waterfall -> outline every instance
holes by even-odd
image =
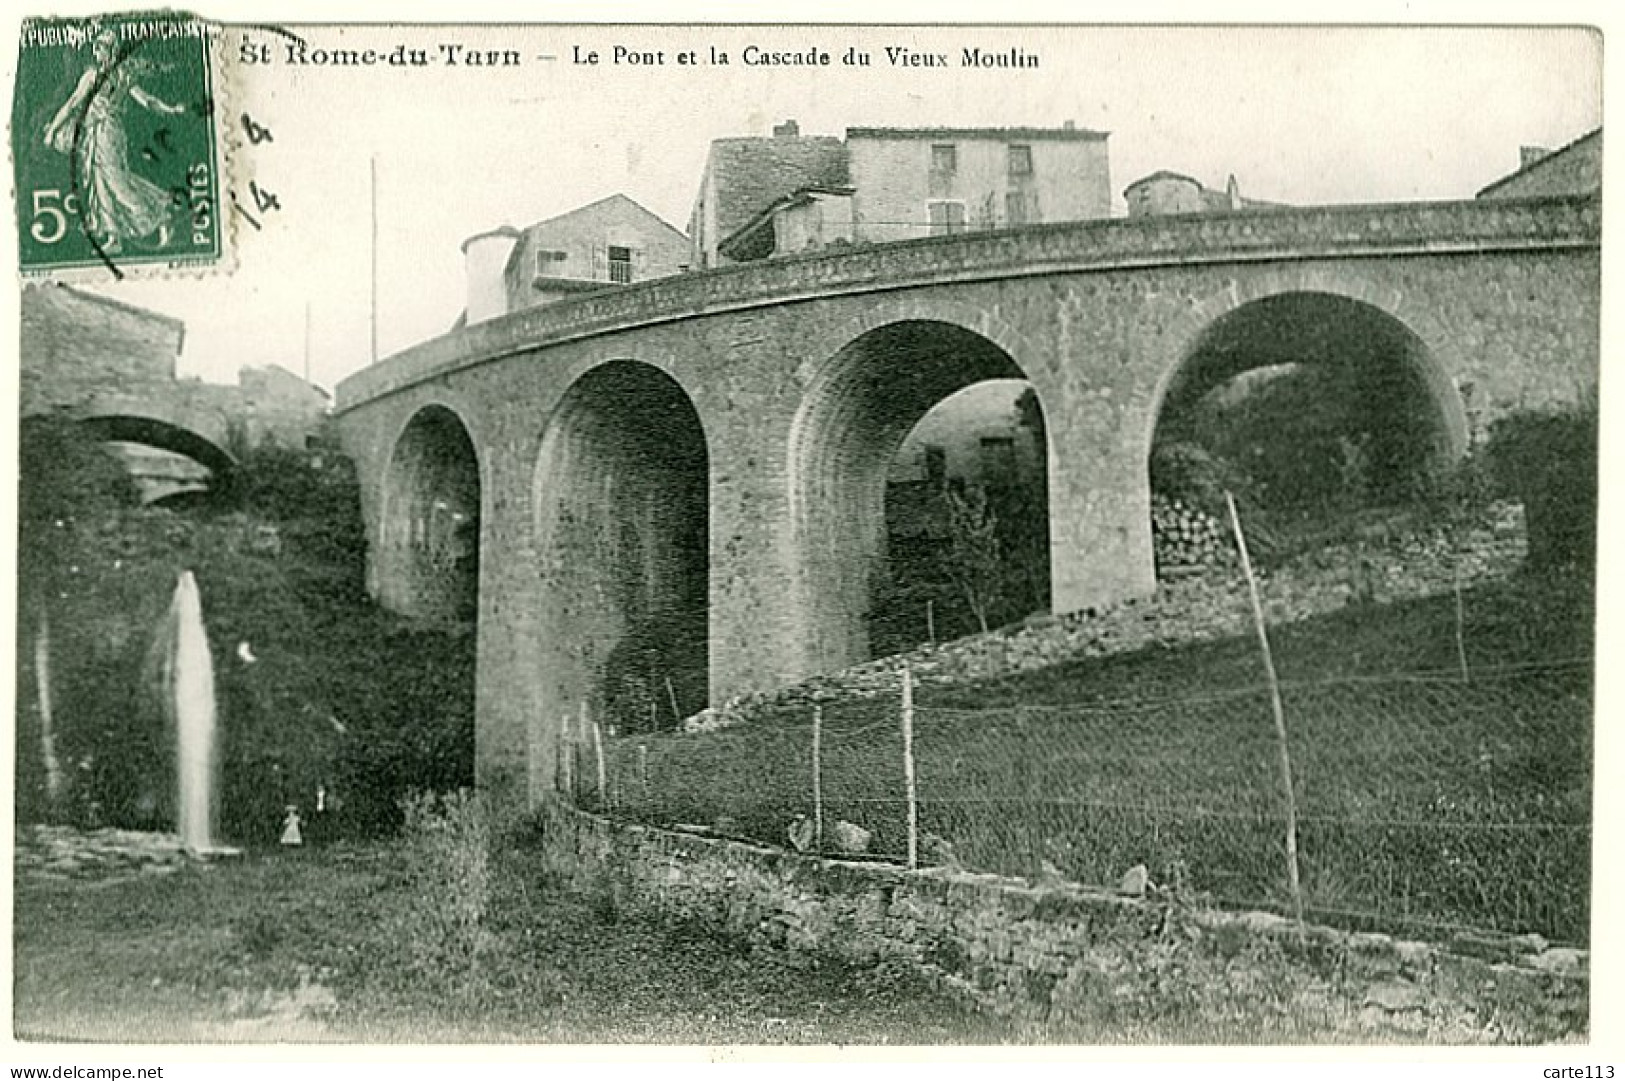
[[[164,659],[165,706],[171,715],[175,742],[177,775],[177,830],[183,847],[195,854],[208,854],[216,848],[213,834],[217,767],[215,698],[213,669],[198,589],[192,572],[186,571],[179,577],[169,614],[168,652]]]
[[[41,602],[34,642],[34,654],[41,751],[46,780],[47,815],[53,821],[60,805],[63,783],[61,768],[56,749],[50,666],[50,646],[49,621],[46,606]]]

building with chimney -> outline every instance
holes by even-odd
[[[1495,181],[1478,192],[1476,198],[1503,199],[1566,195],[1598,194],[1601,190],[1603,142],[1602,129],[1597,128],[1556,151],[1537,146],[1520,147],[1520,165],[1518,170]]]
[[[1282,204],[1244,197],[1234,173],[1230,175],[1222,192],[1207,188],[1198,180],[1188,175],[1166,170],[1159,170],[1135,181],[1124,189],[1128,217],[1135,217],[1223,212],[1278,206]]]
[[[822,209],[823,200],[812,197],[845,195],[849,205],[851,188],[846,148],[841,138],[833,136],[803,136],[794,119],[774,127],[771,137],[731,137],[712,141],[689,223],[693,265],[702,269],[742,260],[725,254],[724,248],[748,251],[752,236],[759,239],[765,225],[771,232],[773,211],[790,200],[804,206],[803,195]],[[780,249],[769,245],[767,253]]]
[[[689,267],[690,241],[682,232],[622,193],[614,195],[522,229],[504,226],[468,238],[463,244],[468,292],[464,321],[473,323],[587,292],[678,274]]]
[[[1082,129],[1069,122],[1058,128],[1015,127],[999,128],[847,128],[844,138],[802,135],[795,120],[775,126],[771,137],[723,138],[712,143],[689,225],[695,267],[712,267],[848,243],[877,243],[979,230],[1110,217],[1111,205],[1106,133]]]

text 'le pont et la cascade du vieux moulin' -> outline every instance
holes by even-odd
[[[270,42],[247,37],[239,43],[237,58],[243,65],[287,64],[297,66],[342,67],[512,67],[566,60],[573,65],[596,67],[688,67],[737,65],[748,67],[832,67],[1034,69],[1040,66],[1039,56],[1020,47],[994,49],[972,46],[946,51],[924,51],[894,44],[871,50],[852,46],[838,52],[816,46],[798,49],[770,49],[751,44],[733,53],[713,45],[690,49],[651,49],[620,45],[593,48],[573,43],[564,54],[528,54],[521,49],[483,47],[447,42],[421,46],[396,43],[371,47],[324,47],[303,40]]]

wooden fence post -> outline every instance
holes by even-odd
[[[606,768],[600,725],[594,718],[591,722],[591,728],[596,765],[597,781],[597,791],[600,811],[608,808]]]
[[[907,808],[907,864],[910,869],[918,869],[918,815],[913,738],[913,690],[911,669],[906,664],[903,668],[902,717],[903,762]]]
[[[1461,682],[1465,684],[1470,682],[1469,668],[1465,651],[1464,620],[1464,601],[1458,564],[1452,560],[1452,572],[1455,607],[1455,642]]]
[[[815,852],[821,852],[823,848],[824,820],[821,772],[822,706],[815,703],[813,712],[812,745],[812,782],[814,813],[814,833],[813,848]]]
[[[668,673],[665,677],[665,685],[668,692],[668,696],[674,719],[674,727],[681,729],[683,720],[670,676]]]
[[[570,731],[570,715],[566,712],[562,717],[558,737],[558,754],[561,786],[568,799],[573,803],[575,798],[573,750]]]
[[[1287,870],[1294,911],[1301,932],[1304,925],[1304,913],[1297,850],[1296,802],[1281,694],[1266,630],[1261,600],[1235,503],[1227,490],[1226,500],[1240,558],[1249,589],[1256,632],[1261,651],[1270,693],[1272,712],[1277,739],[1281,780],[1285,801]]]

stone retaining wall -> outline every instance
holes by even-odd
[[[1040,616],[1014,626],[885,657],[783,689],[736,698],[686,719],[684,729],[691,732],[712,731],[749,721],[759,710],[802,701],[898,693],[901,669],[907,665],[918,683],[951,685],[982,680],[1082,659],[1157,646],[1170,647],[1252,633],[1252,618],[1246,583],[1238,567],[1228,566],[1162,583],[1154,596],[1062,617]],[[1266,622],[1274,626],[1329,614],[1358,603],[1387,604],[1475,587],[1508,578],[1523,564],[1528,547],[1523,506],[1495,501],[1472,523],[1415,527],[1402,522],[1371,527],[1367,537],[1328,544],[1259,577]]]
[[[1291,922],[1267,912],[1232,913],[1192,907],[1174,898],[1133,898],[1074,885],[1037,886],[1019,879],[938,869],[911,872],[894,865],[846,862],[604,819],[553,802],[538,812],[547,873],[623,911],[706,926],[754,946],[852,962],[900,964],[961,991],[989,1008],[1019,1020],[1028,1039],[1082,1042],[1157,1040],[1188,1042],[1537,1042],[1585,1040],[1588,1026],[1588,955],[1582,950],[1551,947],[1537,935],[1461,934],[1440,945],[1312,927],[1300,933]]]

